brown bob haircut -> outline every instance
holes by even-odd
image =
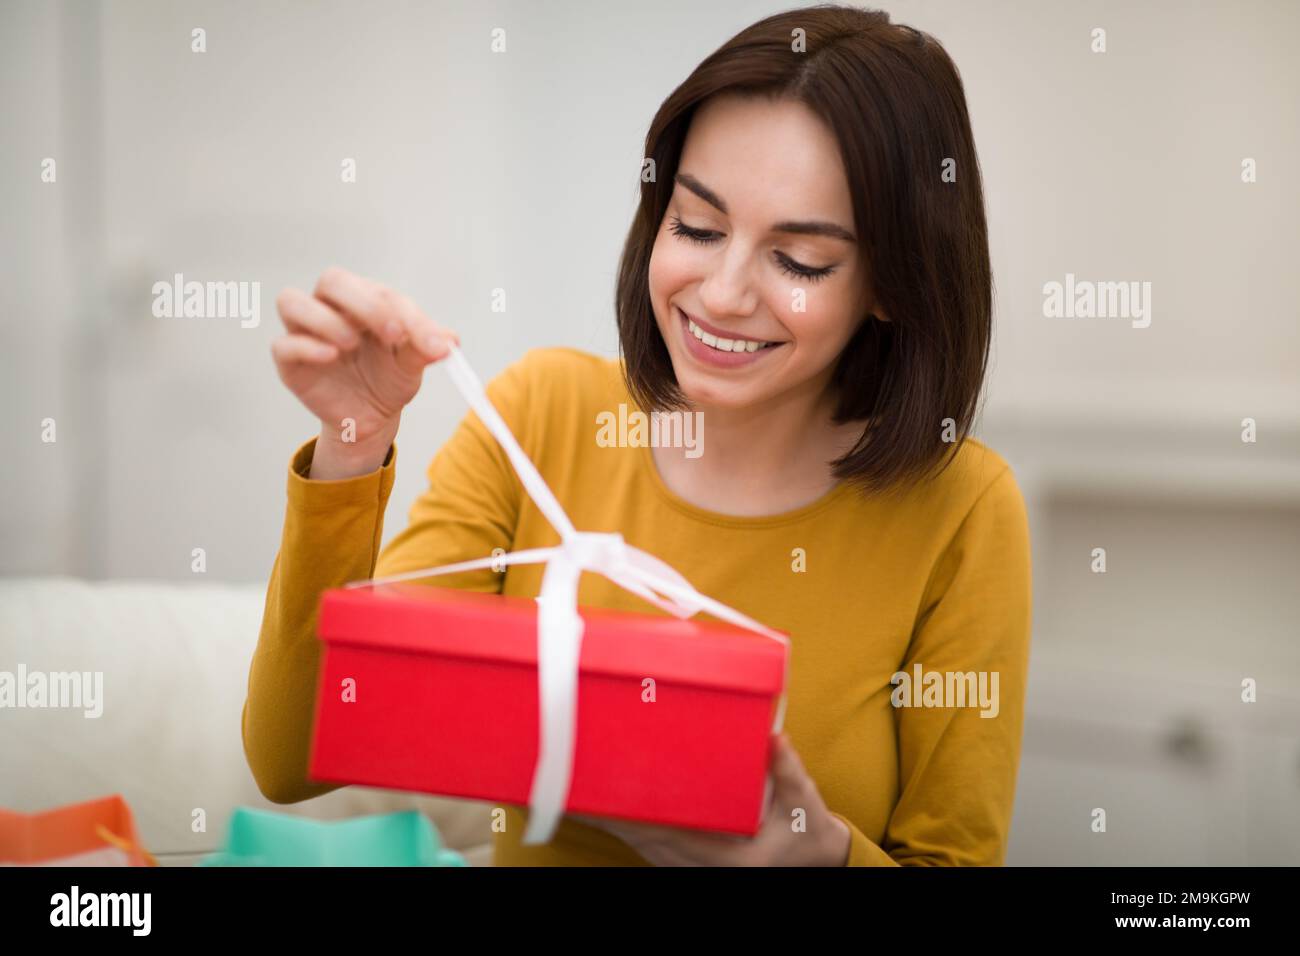
[[[721,93],[795,99],[823,120],[837,138],[853,201],[855,226],[877,304],[889,322],[868,315],[837,361],[832,386],[838,395],[834,422],[871,420],[855,447],[832,463],[834,476],[879,491],[944,469],[973,424],[988,360],[993,290],[981,179],[961,77],[949,56],[932,36],[889,20],[888,13],[838,5],[822,5],[774,14],[746,28],[709,56],[661,105],[647,133],[644,156],[654,161],[654,181],[642,181],[639,205],[620,259],[616,291],[616,310],[625,377],[631,395],[646,410],[687,408],[654,316],[648,285],[648,268],[694,111],[705,99]],[[793,50],[801,29],[806,53]],[[942,175],[955,162],[955,177]]]

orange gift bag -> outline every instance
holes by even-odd
[[[122,796],[115,794],[106,797],[30,814],[0,808],[0,865],[42,866],[157,866],[156,860],[141,846],[131,811]]]

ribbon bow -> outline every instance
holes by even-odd
[[[578,583],[583,571],[595,572],[678,618],[686,619],[703,610],[720,619],[776,640],[788,651],[790,638],[699,592],[671,566],[652,555],[626,543],[619,533],[578,532],[487,396],[483,386],[456,345],[450,344],[449,356],[444,360],[454,384],[506,453],[530,498],[562,537],[559,546],[523,550],[346,584],[349,589],[490,567],[500,571],[504,565],[546,563],[538,598],[538,665],[541,742],[529,799],[529,823],[523,838],[525,844],[548,843],[565,810],[571,776],[575,735],[577,690],[583,623],[577,604]],[[784,679],[771,733],[780,732],[786,704]]]

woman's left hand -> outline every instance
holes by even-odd
[[[788,738],[782,733],[776,737],[771,767],[774,788],[760,829],[754,837],[747,837],[570,814],[571,818],[606,831],[623,840],[652,865],[791,866],[845,865],[849,851],[850,829],[829,811]],[[804,810],[803,827],[796,827],[799,809]]]

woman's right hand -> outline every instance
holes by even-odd
[[[448,356],[448,340],[460,345],[457,334],[434,323],[407,296],[335,266],[323,272],[312,294],[293,289],[282,290],[275,301],[287,333],[273,340],[271,349],[280,379],[322,423],[309,477],[328,480],[370,473],[381,466],[396,435],[402,410],[418,392],[425,367]]]

